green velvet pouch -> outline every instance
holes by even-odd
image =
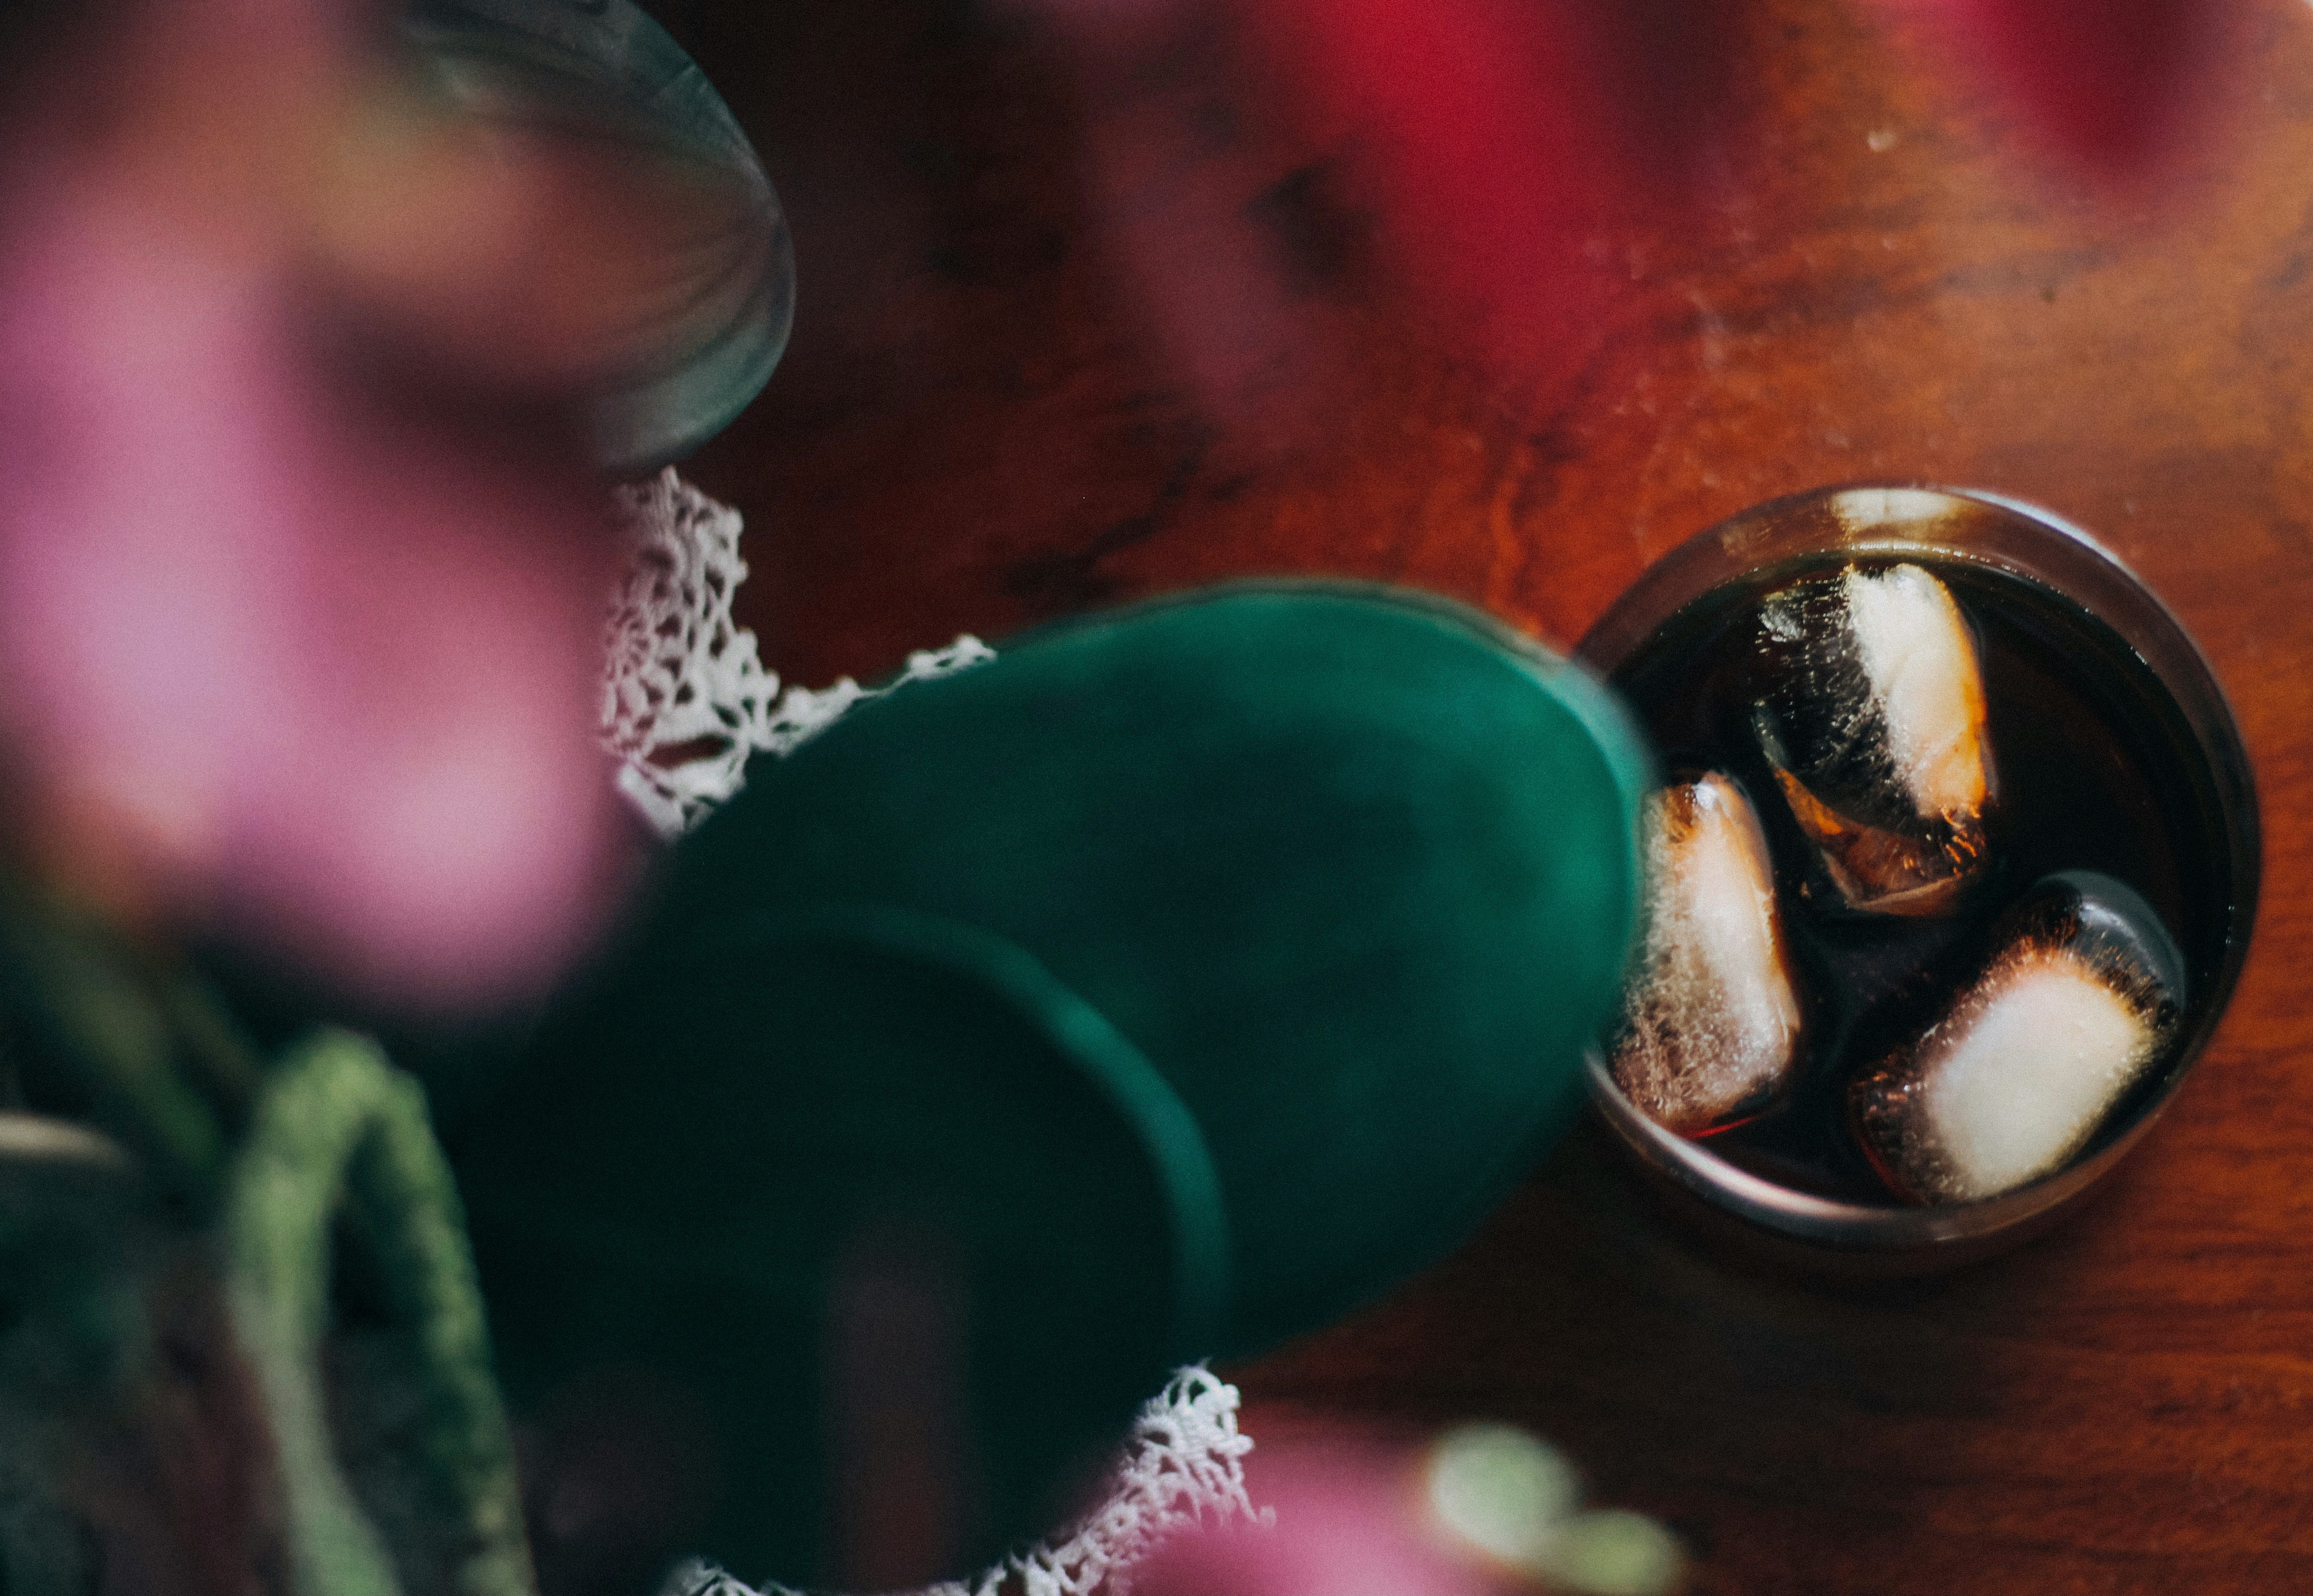
[[[1636,825],[1649,761],[1614,703],[1587,675],[1470,610],[1424,597],[1334,583],[1236,587],[1063,625],[1014,641],[993,663],[868,702],[790,758],[754,763],[747,790],[683,843],[631,935],[549,1029],[469,1136],[462,1164],[503,1358],[517,1398],[592,1360],[643,1363],[690,1384],[719,1417],[726,1492],[706,1546],[740,1573],[808,1578],[827,1572],[829,1387],[840,1384],[846,1284],[864,1237],[910,1236],[954,1311],[956,1415],[977,1555],[1050,1524],[1069,1486],[1176,1361],[1248,1354],[1331,1320],[1450,1250],[1512,1187],[1581,1101],[1581,1055],[1614,1006],[1640,897]]]

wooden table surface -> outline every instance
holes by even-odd
[[[2309,764],[2313,764],[2313,10],[2299,0],[2247,0],[2198,142],[2151,184],[2098,184],[2047,157],[2003,101],[1882,6],[1765,0],[1732,30],[1729,118],[1685,213],[1586,236],[1566,290],[1582,304],[1545,358],[1489,362],[1396,269],[1386,219],[1359,200],[1355,120],[1316,138],[1264,94],[1253,48],[1219,10],[840,0],[762,6],[691,0],[669,16],[758,140],[794,220],[803,283],[793,351],[762,401],[687,469],[750,518],[744,614],[790,680],[889,671],[909,649],[1241,574],[1324,570],[1439,589],[1569,645],[1642,567],[1690,533],[1764,497],[1839,479],[1926,479],[2020,495],[2090,528],[2167,598],[2203,644],[2240,715],[2265,807],[2265,906],[2247,972],[2221,1033],[2159,1126],[2089,1211],[2013,1256],[1925,1284],[1836,1289],[1746,1273],[1658,1219],[1595,1130],[1576,1136],[1458,1256],[1352,1320],[1238,1372],[1255,1434],[1327,1409],[1427,1423],[1480,1415],[1525,1423],[1572,1451],[1602,1500],[1661,1514],[1687,1539],[1703,1592],[2313,1592],[2313,1100]],[[1123,41],[1093,47],[1068,14],[1141,18]]]

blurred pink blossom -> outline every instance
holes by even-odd
[[[1264,116],[1292,124],[1292,147],[1317,155],[1397,280],[1392,312],[1420,315],[1504,376],[1547,384],[1568,378],[1590,354],[1616,289],[1596,251],[1615,238],[1684,226],[1753,134],[1736,45],[1764,5],[1746,0],[1226,0],[1228,33],[1251,44],[1240,92]],[[1224,36],[1204,0],[1024,0],[1057,22],[1086,102],[1086,176],[1112,246],[1169,364],[1210,410],[1241,420],[1246,394],[1288,361],[1315,368],[1339,330],[1296,311],[1294,287],[1213,151],[1208,116],[1177,65]],[[2124,183],[2142,179],[2196,129],[2228,11],[2217,0],[1873,0],[1882,15],[1926,24],[1896,37],[1951,44],[1937,66],[1962,86],[1985,83],[2056,160],[2062,176]]]
[[[103,15],[62,48],[97,52],[59,92],[21,96],[0,149],[0,716],[22,846],[63,886],[123,913],[228,931],[374,1000],[440,1007],[487,1001],[543,982],[595,927],[614,872],[615,829],[594,731],[601,607],[611,574],[598,488],[549,428],[442,417],[339,357],[305,255],[312,176],[349,68],[338,16],[307,0],[212,6],[164,0]]]
[[[1280,1436],[1264,1425],[1261,1444],[1245,1462],[1249,1494],[1275,1517],[1272,1527],[1243,1526],[1177,1534],[1131,1574],[1136,1596],[1341,1596],[1346,1592],[1391,1592],[1393,1596],[1476,1596],[1523,1589],[1456,1547],[1438,1530],[1420,1493],[1416,1456],[1407,1447],[1387,1445],[1343,1425],[1318,1425]]]

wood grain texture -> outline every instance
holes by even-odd
[[[2245,980],[2217,1040],[2155,1132],[2089,1210],[2016,1255],[1929,1284],[1833,1290],[1733,1267],[1655,1216],[1596,1133],[1579,1137],[1460,1255],[1355,1320],[1240,1372],[1255,1428],[1324,1407],[1412,1420],[1507,1416],[1565,1443],[1605,1499],[1664,1514],[1690,1539],[1701,1592],[2250,1592],[2313,1591],[2313,12],[2299,0],[2244,0],[2198,143],[2152,184],[2092,184],[2045,160],[1999,101],[1885,8],[1766,0],[1735,30],[1728,113],[1689,206],[1582,238],[1553,359],[1490,364],[1412,285],[1357,177],[1355,126],[1313,129],[1264,89],[1258,44],[1217,9],[1163,13],[1122,40],[1075,34],[1048,8],[887,0],[762,6],[697,0],[670,16],[755,136],[793,215],[803,280],[794,351],[762,401],[689,469],[750,517],[748,614],[776,668],[804,682],[890,671],[908,649],[1239,574],[1322,570],[1413,583],[1467,598],[1564,645],[1654,557],[1718,518],[1771,495],[1845,478],[1925,479],[2019,495],[2090,528],[2166,597],[2203,644],[2239,712],[2266,807],[2265,907]]]

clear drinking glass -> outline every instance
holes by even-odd
[[[1807,569],[1837,569],[1849,560],[1916,562],[1950,575],[1956,592],[2018,595],[2023,642],[2078,685],[2081,716],[2116,724],[2157,800],[2119,819],[2135,826],[2187,969],[2183,1014],[2174,1042],[2069,1162],[2033,1182],[1982,1200],[1919,1207],[1745,1157],[1725,1142],[1675,1135],[1633,1106],[1595,1053],[1589,1067],[1594,1099],[1624,1148],[1673,1203],[1711,1225],[1807,1262],[1905,1272],[1941,1267],[2012,1244],[2045,1226],[2091,1188],[2146,1131],[2203,1049],[2238,981],[2254,921],[2259,874],[2259,829],[2252,773],[2237,725],[2212,671],[2181,626],[2143,583],[2088,535],[2044,512],[1990,495],[1902,485],[1822,489],[1758,505],[1690,539],[1649,570],[1592,628],[1576,652],[1628,695],[1658,741],[1675,741],[1684,640],[1740,593],[1759,593]],[[2096,783],[2067,781],[2062,715],[2015,747],[1993,747],[2002,785],[2019,792],[2010,825],[2062,828],[2070,802],[2084,836],[2101,826],[2108,855],[2115,817],[2094,813]],[[2017,671],[1986,653],[1985,688],[1998,732],[2002,692],[2019,689]]]
[[[613,472],[636,473],[682,458],[729,424],[762,388],[784,351],[793,322],[796,273],[791,236],[780,205],[751,142],[704,74],[667,32],[628,0],[413,0],[400,13],[400,30],[428,87],[469,117],[623,146],[690,171],[706,201],[682,237],[668,238],[658,279],[617,311],[629,321],[620,343],[631,353],[597,383],[590,417],[598,460]]]

